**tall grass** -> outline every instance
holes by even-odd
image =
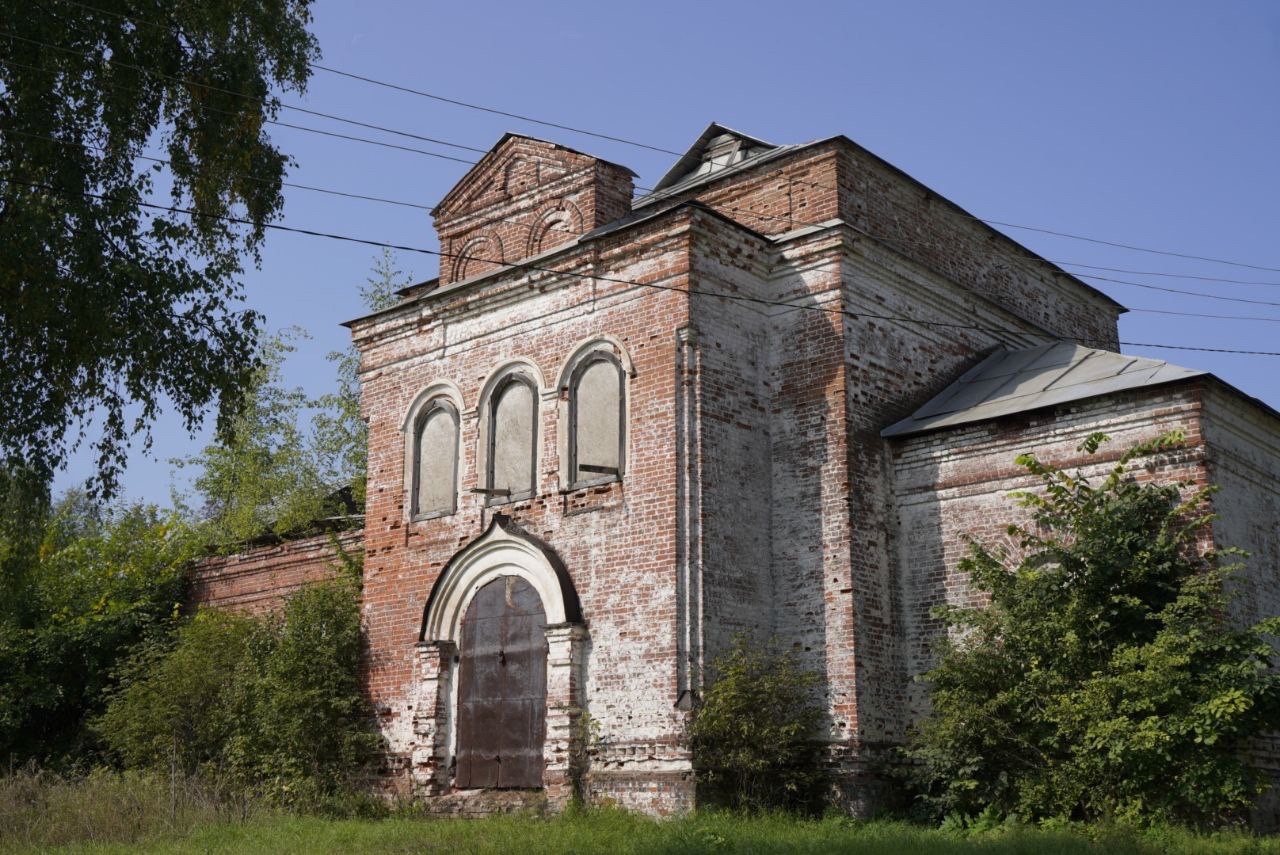
[[[159,838],[185,835],[200,827],[242,822],[264,811],[212,780],[145,772],[119,772],[98,770],[83,776],[64,776],[42,770],[24,769],[0,778],[0,852],[24,848],[41,850],[54,846],[91,843],[136,843]]]
[[[381,819],[338,819],[282,813],[239,800],[209,781],[156,774],[97,772],[77,779],[36,771],[24,771],[0,778],[0,852],[45,852],[62,848],[76,851],[380,853],[385,852],[462,853],[585,853],[685,855],[696,853],[849,853],[853,855],[1013,855],[1018,852],[1039,855],[1157,855],[1238,855],[1280,852],[1280,840],[1235,833],[1200,835],[1171,827],[1139,831],[1115,826],[1073,826],[1051,829],[1005,825],[967,833],[889,821],[860,822],[838,817],[810,820],[780,814],[748,816],[706,812],[663,822],[616,809],[573,810],[557,817],[497,816],[481,820],[429,818],[406,808]]]

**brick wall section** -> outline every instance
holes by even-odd
[[[684,714],[676,710],[676,469],[673,448],[679,332],[688,326],[687,298],[681,293],[569,276],[513,271],[356,324],[353,331],[362,353],[362,407],[370,426],[364,618],[369,640],[368,684],[395,754],[412,751],[413,653],[428,593],[448,558],[482,531],[491,511],[471,489],[477,486],[478,405],[482,386],[494,368],[516,357],[532,360],[545,380],[539,411],[537,494],[532,500],[496,507],[555,549],[572,575],[590,633],[584,696],[601,733],[592,786],[608,794],[610,775],[621,781],[615,797],[624,802],[644,789],[626,783],[640,770],[687,780],[688,758],[681,739]],[[628,457],[624,482],[567,493],[559,482],[556,378],[576,345],[605,332],[620,341],[634,363],[635,375],[629,381]],[[455,515],[419,522],[407,522],[404,507],[404,437],[399,429],[412,399],[430,383],[441,379],[456,383],[462,394],[460,503]],[[679,289],[687,282],[689,232],[694,226],[693,212],[686,211],[574,250],[554,264],[613,278],[659,283]]]
[[[1243,584],[1242,617],[1280,609],[1280,537],[1274,525],[1280,455],[1274,426],[1256,407],[1206,381],[1125,394],[887,443],[878,431],[915,410],[993,348],[1033,346],[1059,336],[1115,348],[1117,307],[842,137],[805,148],[686,192],[700,207],[669,200],[640,211],[649,216],[579,243],[576,236],[630,214],[631,176],[626,169],[550,143],[509,135],[447,196],[434,214],[444,249],[474,260],[443,259],[440,285],[405,304],[351,324],[361,356],[362,410],[370,429],[363,618],[368,640],[366,683],[391,746],[386,784],[407,793],[413,780],[447,810],[447,775],[424,779],[414,770],[447,763],[446,670],[432,671],[417,643],[427,596],[449,559],[483,533],[497,510],[552,548],[565,564],[581,602],[586,641],[556,654],[574,666],[560,675],[598,728],[584,785],[589,797],[659,814],[693,806],[687,710],[706,684],[706,667],[737,633],[776,637],[822,676],[831,762],[842,775],[846,808],[866,814],[875,808],[874,760],[880,748],[900,742],[926,699],[912,677],[926,669],[938,630],[930,607],[970,598],[956,571],[966,532],[997,539],[1016,510],[1004,498],[1009,489],[1032,485],[1011,461],[1022,450],[1072,464],[1081,437],[1099,428],[1116,436],[1110,452],[1173,427],[1186,429],[1192,448],[1163,459],[1158,477],[1223,480],[1217,504],[1237,520],[1216,532],[1260,556]],[[623,348],[635,371],[627,381],[626,472],[621,481],[573,491],[561,482],[566,403],[557,383],[571,354],[588,340],[606,338]],[[489,507],[480,494],[482,392],[496,370],[515,361],[538,376],[536,495]],[[446,384],[460,400],[459,502],[455,514],[431,519],[407,519],[404,422],[414,400],[432,384]],[[287,563],[283,552],[226,559],[205,596],[267,602]],[[562,768],[558,741],[581,710],[556,707],[558,737],[547,736],[547,772]],[[567,782],[548,778],[546,797],[558,804]],[[725,299],[729,295],[788,303],[776,306]],[[538,255],[535,268],[498,265]]]
[[[834,143],[840,151],[840,218],[876,242],[882,243],[919,265],[1055,335],[1099,348],[1119,350],[1117,320],[1122,308],[1096,290],[1087,287],[856,144],[842,138]]]
[[[348,553],[359,554],[362,549],[363,532],[359,529],[330,534],[324,534],[255,548],[231,555],[207,557],[196,562],[190,572],[188,602],[195,607],[206,607],[260,613],[279,609],[289,595],[306,584],[332,578],[338,558],[335,543]]]
[[[893,454],[902,653],[907,699],[902,708],[902,725],[916,719],[927,710],[927,687],[910,679],[931,667],[931,646],[944,628],[929,612],[939,604],[980,604],[957,565],[967,550],[962,538],[967,533],[983,542],[1015,548],[1004,530],[1009,521],[1027,519],[1027,513],[1008,498],[1008,491],[1037,488],[1040,483],[1012,462],[1019,453],[1033,451],[1043,460],[1100,478],[1126,448],[1174,429],[1186,433],[1186,448],[1156,458],[1156,466],[1136,469],[1136,478],[1215,485],[1213,545],[1239,547],[1250,553],[1236,586],[1233,615],[1243,625],[1280,613],[1280,526],[1280,418],[1217,381],[1208,378],[1144,390],[1137,390],[895,441]],[[1260,738],[1254,749],[1254,760],[1280,785],[1280,734]],[[1280,791],[1274,786],[1258,803],[1252,819],[1254,827],[1263,831],[1280,826]],[[1099,430],[1113,439],[1093,458],[1075,450],[1084,436]]]
[[[985,543],[1015,548],[1004,529],[1010,521],[1027,519],[1027,512],[1007,497],[1010,490],[1034,489],[1041,483],[1013,462],[1019,453],[1034,452],[1042,461],[1069,468],[1082,468],[1087,476],[1100,478],[1123,452],[1134,444],[1176,429],[1186,432],[1187,448],[1160,456],[1153,471],[1138,470],[1138,477],[1207,484],[1206,450],[1200,428],[1201,401],[1195,387],[1176,385],[1113,395],[950,430],[898,440],[893,455],[899,550],[897,567],[902,613],[902,637],[907,697],[901,710],[905,723],[927,710],[927,688],[911,679],[931,667],[931,646],[943,627],[929,612],[940,604],[975,604],[977,600],[957,566],[968,550],[963,539],[967,534]],[[1092,457],[1076,449],[1085,436],[1099,430],[1113,438]]]
[[[1213,508],[1220,518],[1213,524],[1215,546],[1241,548],[1249,554],[1235,588],[1233,616],[1242,623],[1249,624],[1280,614],[1280,420],[1273,411],[1266,410],[1220,383],[1208,380],[1201,387],[1204,401],[1202,431],[1208,449],[1207,464],[1210,481],[1220,489],[1213,497]],[[1280,825],[1280,786],[1274,786],[1259,802],[1252,818],[1255,829],[1274,832]],[[1271,734],[1258,740],[1255,758],[1276,784],[1280,784],[1280,734]]]
[[[705,662],[710,663],[727,649],[737,634],[764,640],[772,633],[771,489],[770,408],[771,389],[767,381],[771,321],[766,307],[710,295],[730,294],[766,296],[774,252],[769,242],[732,224],[704,215],[691,250],[691,286],[700,293],[690,298],[690,317],[700,364],[696,419],[701,449],[701,579]]]
[[[500,262],[512,262],[552,250],[601,225],[617,220],[629,212],[633,189],[631,173],[625,168],[551,143],[518,136],[509,136],[481,159],[475,168],[444,198],[433,214],[441,245],[440,284],[445,285],[500,269]]]
[[[691,190],[677,198],[692,197],[764,234],[777,235],[839,218],[870,239],[882,244],[900,255],[1053,334],[1101,348],[1119,350],[1116,322],[1121,308],[1099,292],[1080,283],[851,141],[840,137],[778,158]]]

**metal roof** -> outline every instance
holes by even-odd
[[[1208,372],[1186,369],[1163,361],[1090,348],[1067,342],[1062,342],[1024,349],[995,351],[910,416],[881,431],[883,437],[897,437],[987,420],[1045,407],[1137,388],[1153,386],[1204,375]]]

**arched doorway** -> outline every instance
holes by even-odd
[[[547,650],[545,611],[537,591],[521,577],[507,574],[487,583],[475,593],[463,616],[458,651],[457,744],[455,782],[457,788],[538,788],[543,786],[543,748],[545,729]]]
[[[417,675],[412,726],[416,741],[411,758],[415,793],[427,796],[495,788],[542,788],[551,804],[565,805],[572,794],[570,763],[585,750],[577,723],[584,711],[585,653],[588,637],[577,592],[565,565],[550,546],[523,530],[506,515],[495,514],[485,532],[454,555],[441,571],[426,601],[416,652]]]

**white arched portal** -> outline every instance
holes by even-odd
[[[566,568],[553,551],[502,514],[496,514],[485,533],[462,549],[447,563],[433,587],[425,607],[418,645],[418,686],[413,728],[420,741],[413,750],[414,782],[421,795],[437,795],[450,791],[453,785],[453,761],[456,748],[457,682],[454,678],[463,617],[476,593],[490,582],[512,575],[525,580],[539,595],[547,620],[546,736],[543,748],[545,767],[543,778],[548,799],[567,802],[572,792],[569,761],[581,752],[576,721],[583,711],[581,667],[586,636],[578,597]]]

